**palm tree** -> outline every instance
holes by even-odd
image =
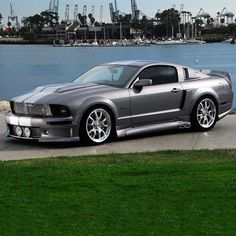
[[[7,23],[8,27],[9,28],[10,28],[12,24],[13,23],[9,22]]]
[[[224,24],[225,23],[225,19],[223,18],[221,18],[220,21],[221,24]]]
[[[89,16],[88,17],[90,21],[90,23],[93,27],[94,26],[95,20],[95,19],[91,13],[87,15]]]
[[[208,17],[207,20],[207,28],[212,28],[213,27],[214,19],[212,17]]]
[[[145,36],[146,36],[147,28],[148,21],[146,16],[143,16],[140,23],[141,23],[141,29],[144,35]]]
[[[78,20],[79,18],[82,27],[86,27],[87,25],[87,16],[83,15],[80,13],[78,15]]]
[[[203,24],[204,23],[202,19],[198,18],[195,20],[196,28],[196,34],[197,36],[200,31],[201,33],[201,29]]]
[[[157,21],[159,21],[161,14],[159,10],[158,10],[156,14],[155,15],[156,20],[157,18]]]
[[[132,19],[132,15],[130,14],[126,14],[122,15],[119,15],[118,19],[117,20],[118,25],[120,23],[122,23],[124,25],[130,26]]]

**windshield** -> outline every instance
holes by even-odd
[[[116,87],[124,87],[131,78],[134,73],[138,70],[138,67],[134,66],[120,65],[100,65],[102,66],[97,66],[91,69],[80,76],[75,80],[74,81],[75,83],[82,84],[94,83],[97,84],[108,85]]]

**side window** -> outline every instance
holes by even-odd
[[[183,68],[185,77],[185,80],[189,80],[189,72],[187,68]]]
[[[142,79],[151,79],[154,86],[155,85],[166,84],[170,83],[174,83],[178,82],[178,77],[176,68],[171,66],[153,66],[143,70],[139,75],[139,78]]]

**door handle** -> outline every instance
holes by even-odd
[[[170,91],[173,93],[178,93],[180,90],[181,89],[175,88],[174,88]]]

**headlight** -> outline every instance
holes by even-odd
[[[43,105],[41,109],[42,115],[47,116],[51,116],[52,114],[51,110],[49,105]]]
[[[64,117],[68,117],[70,116],[70,112],[68,108],[66,106],[62,105],[50,105],[50,109],[53,116]]]

